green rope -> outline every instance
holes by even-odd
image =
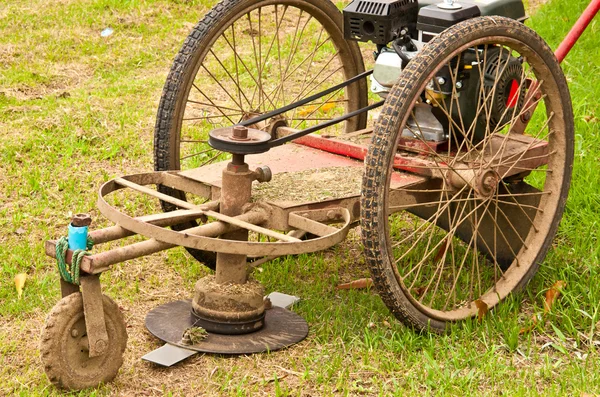
[[[85,255],[91,254],[87,251],[92,249],[94,242],[88,235],[86,246],[87,250],[75,250],[73,251],[71,267],[69,268],[66,262],[66,255],[68,248],[68,241],[67,237],[61,237],[56,244],[56,256],[60,275],[63,280],[72,284],[79,285],[80,283],[79,278],[81,261]]]

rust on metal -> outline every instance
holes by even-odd
[[[248,128],[243,126],[239,126],[237,125],[233,127],[233,129],[232,134],[230,138],[231,139],[239,141],[243,141],[251,139],[248,136]]]
[[[265,291],[263,286],[258,281],[250,280],[242,284],[218,283],[215,276],[210,275],[202,278],[196,283],[194,297],[192,303],[193,313],[197,319],[196,323],[209,332],[231,334],[242,334],[259,331],[264,325],[264,316],[265,308],[264,299]]]
[[[267,132],[261,130],[239,126],[234,126],[232,127],[226,127],[213,130],[209,133],[211,139],[223,142],[234,143],[242,145],[254,145],[266,142],[271,139],[271,135]]]
[[[80,265],[82,271],[91,274],[96,274],[107,270],[111,265],[125,261],[165,250],[178,245],[166,243],[151,238],[148,240],[128,245],[100,253],[84,256]],[[202,234],[209,237],[216,237],[229,231],[235,230],[237,227],[233,225],[220,222],[214,222],[209,224],[203,225],[181,232],[184,239],[193,234]],[[254,211],[242,215],[237,218],[243,221],[254,222],[259,222],[264,219],[264,215],[258,212]],[[46,242],[45,246],[46,254],[55,258],[56,254],[56,240],[51,240]],[[67,250],[66,263],[71,264],[73,250]],[[141,229],[144,226],[142,221]]]
[[[344,215],[343,210],[339,209],[334,209],[316,210],[294,213],[290,213],[289,218],[289,225],[296,228],[318,236],[326,236],[337,232],[337,228],[326,225],[326,223],[338,223],[343,221]]]
[[[269,206],[255,204],[244,207],[244,214],[233,217],[218,212],[220,203],[216,201],[198,205],[176,199],[146,187],[144,185],[162,185],[198,194],[208,200],[217,188],[220,192],[222,175],[212,183],[205,181],[197,169],[192,172],[184,171],[179,174],[164,172],[131,175],[104,183],[99,192],[98,208],[110,220],[119,226],[89,232],[96,245],[136,234],[146,236],[150,240],[83,257],[81,270],[94,275],[107,270],[111,265],[173,247],[178,245],[210,251],[264,258],[322,250],[342,241],[359,214],[358,194],[354,197],[307,203],[280,203]],[[254,166],[260,167],[272,162],[279,173],[312,167],[342,166],[362,167],[362,163],[347,158],[298,145],[291,144],[278,147],[269,152],[252,157]],[[169,213],[149,215],[140,217],[131,217],[108,204],[105,200],[106,195],[124,188],[129,188],[184,208]],[[340,228],[326,226],[327,220],[315,219],[304,220],[304,226],[324,236],[301,242],[293,234],[287,235],[273,230],[289,231],[297,228],[293,226],[298,220],[298,213],[316,209],[342,211],[343,215]],[[249,230],[275,238],[278,242],[239,241],[224,239],[222,235],[241,229]],[[193,228],[178,232],[164,227],[205,216],[212,217],[215,221]],[[419,182],[422,178],[407,174],[393,173],[392,186],[405,186]],[[47,255],[55,256],[55,242],[49,240],[46,244]],[[67,264],[71,261],[72,251],[67,251]],[[258,178],[258,172],[254,170],[249,178]],[[320,226],[313,222],[325,223]]]
[[[222,178],[223,182],[222,186],[220,202],[221,202],[220,211],[222,215],[234,217],[241,214],[243,206],[250,202],[252,182],[255,178],[255,174],[250,171],[246,162],[239,165],[230,162],[222,172]],[[216,283],[221,284],[231,283],[238,284],[244,284],[247,280],[247,262],[245,253],[239,253],[235,254],[218,252],[216,263]],[[248,241],[248,229],[241,229],[222,235],[223,239],[239,241]],[[238,131],[238,135],[245,135]],[[198,284],[196,289],[198,292]]]
[[[264,234],[268,236],[287,241],[293,241],[297,240],[284,235],[232,217],[228,213],[236,212],[237,216],[241,211],[241,207],[249,201],[244,201],[240,207],[240,211],[235,211],[223,210],[230,205],[221,199],[221,213],[210,210],[205,210],[201,215],[209,216],[245,229]],[[180,200],[138,184],[123,178],[118,178],[114,180],[120,185],[125,186],[178,206],[191,209],[198,208],[205,208],[205,205],[196,205]],[[253,172],[248,171],[247,166],[239,166],[231,163],[227,170],[227,175],[236,174],[244,177],[236,180],[233,184],[235,191],[227,197],[232,198],[245,198],[250,195],[240,195],[243,187],[250,185],[257,175]],[[244,171],[237,171],[242,168]]]
[[[404,151],[413,152],[417,154],[424,154],[441,153],[448,150],[448,141],[443,141],[439,142],[435,141],[425,141],[421,139],[415,138],[409,138],[402,136],[399,139],[398,145],[399,149]]]
[[[264,287],[258,282],[248,280],[248,267],[246,253],[236,254],[217,252],[215,276],[205,276],[196,283],[194,298],[192,302],[193,312],[197,319],[196,323],[210,332],[229,334],[244,334],[259,331],[264,325],[265,306],[263,298],[265,293]],[[220,215],[234,217],[242,214],[244,206],[250,202],[252,193],[252,182],[257,179],[257,173],[250,171],[242,155],[238,155],[222,172],[222,187],[220,201]],[[245,242],[248,240],[248,231],[255,225],[221,235],[223,239]],[[234,138],[240,140],[247,139],[247,127],[234,127]],[[279,240],[291,239],[298,240],[281,233]]]
[[[155,214],[134,218],[140,221],[162,227],[175,225],[184,222],[201,218],[204,216],[204,211],[200,210],[177,210],[169,212]],[[89,232],[90,237],[94,242],[95,247],[100,244],[134,235],[134,233],[125,229],[120,226],[114,226],[96,230]],[[215,208],[218,208],[218,202],[215,202]]]
[[[288,255],[318,251],[333,246],[344,239],[352,222],[352,218],[349,210],[345,209],[343,224],[336,234],[299,242],[291,242],[283,241],[274,243],[266,242],[240,241],[209,238],[202,235],[196,235],[197,228],[191,229],[181,232],[166,229],[138,221],[112,207],[105,201],[104,196],[121,187],[113,181],[108,181],[101,187],[98,205],[101,212],[110,220],[126,229],[156,240],[171,244],[210,251],[237,254],[245,254],[251,256]],[[249,221],[248,223],[265,223],[272,214],[265,214],[264,207],[256,205],[250,207],[245,214],[237,219],[246,222],[245,216],[255,219],[255,222]],[[128,180],[138,184],[143,181],[147,184],[158,184],[160,180],[160,173],[151,173],[131,176],[127,176]],[[200,226],[198,228],[211,228],[216,222]],[[353,205],[358,201],[352,200]],[[223,223],[227,222],[226,217]]]
[[[297,144],[303,145],[328,152],[349,157],[358,160],[364,160],[369,146],[337,139],[325,138],[316,134],[310,134],[293,141]],[[408,171],[420,175],[432,177],[431,168],[435,167],[437,163],[422,156],[409,156],[405,154],[396,154],[394,162],[394,168],[400,170]]]

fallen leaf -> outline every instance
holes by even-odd
[[[312,105],[311,106],[307,106],[306,108],[299,111],[298,114],[300,116],[306,116],[312,112],[313,112],[316,110],[316,106]]]
[[[420,297],[425,293],[427,288],[422,286],[423,287],[417,287],[413,288],[413,292],[415,297]]]
[[[546,293],[544,304],[544,314],[548,313],[559,296],[562,290],[566,286],[566,282],[562,280],[558,280]]]
[[[329,102],[325,104],[321,107],[322,112],[323,111],[328,111],[334,108],[336,104]]]
[[[14,232],[18,235],[22,235],[26,233],[25,229],[24,229],[21,227],[20,227]]]
[[[475,304],[478,309],[478,321],[482,322],[483,317],[488,313],[489,309],[487,304],[483,301],[479,299],[478,299],[474,301]]]
[[[526,327],[520,328],[519,334],[527,333],[533,330],[539,321],[545,320],[544,318],[546,314],[550,311],[553,305],[558,298],[563,288],[566,287],[566,282],[562,280],[558,280],[546,293],[544,303],[544,310],[543,314],[534,314],[532,317],[532,324]]]
[[[371,278],[364,278],[341,284],[336,287],[337,290],[350,289],[359,289],[370,288],[373,284],[373,282]]]
[[[307,116],[314,113],[319,110],[325,112],[330,110],[334,108],[336,104],[329,102],[319,106],[315,105],[310,105],[308,106],[304,109],[299,111],[298,114],[300,116]]]
[[[18,295],[18,298],[21,299],[22,297],[23,289],[27,278],[27,274],[25,273],[21,273],[16,275],[14,279],[15,287],[17,291]]]
[[[448,241],[448,240],[449,239],[445,238],[440,247],[437,254],[434,260],[434,263],[436,263],[441,259],[442,259],[447,249]]]

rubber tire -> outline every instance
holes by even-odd
[[[81,293],[75,293],[62,298],[53,308],[47,317],[42,333],[40,345],[41,359],[46,374],[51,383],[63,389],[78,390],[90,387],[94,387],[104,382],[108,382],[114,379],[123,363],[123,355],[128,340],[125,321],[117,304],[109,296],[103,295],[103,303],[105,319],[109,340],[108,351],[102,356],[90,359],[93,363],[93,368],[88,368],[82,372],[80,368],[73,368],[74,363],[66,355],[67,344],[71,341],[70,328],[84,317],[83,301]]]
[[[343,38],[343,15],[330,0],[223,0],[215,5],[198,23],[187,38],[175,59],[165,84],[159,105],[155,127],[154,140],[154,162],[156,171],[177,170],[179,159],[175,159],[174,146],[178,144],[181,121],[185,107],[185,103],[205,50],[218,35],[220,29],[238,19],[250,7],[277,4],[293,4],[320,14],[320,18],[325,18],[332,29],[336,29]],[[341,56],[345,62],[351,62],[356,75],[364,72],[364,66],[360,50],[356,41],[346,41],[347,48]],[[216,253],[186,248],[193,257],[213,270],[216,266]],[[367,106],[367,89],[366,80],[361,80],[359,92],[358,107]],[[185,193],[165,186],[160,186],[159,191],[181,200],[185,200]],[[364,113],[351,120],[354,124],[351,130],[358,130],[366,127],[367,114]],[[195,221],[174,226],[173,230],[181,230],[197,226]],[[171,204],[161,202],[164,211],[171,211],[175,209]]]
[[[452,48],[457,48],[477,38],[493,36],[507,36],[520,40],[538,53],[554,75],[560,94],[565,121],[564,176],[559,197],[558,206],[546,237],[529,269],[512,291],[522,289],[535,274],[546,255],[551,245],[563,213],[571,180],[574,147],[573,114],[569,91],[565,77],[550,47],[533,31],[521,23],[508,18],[498,17],[479,17],[461,23],[447,29],[429,43],[409,64],[388,96],[376,125],[370,147],[365,161],[366,167],[363,179],[361,203],[361,220],[362,238],[366,259],[376,287],[383,301],[396,317],[405,324],[418,330],[442,333],[447,331],[449,322],[430,317],[414,305],[395,277],[386,228],[385,203],[389,178],[390,163],[397,150],[397,140],[401,125],[405,122],[405,116],[425,79],[437,66],[434,62],[449,55]]]

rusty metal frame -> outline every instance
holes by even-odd
[[[103,214],[117,226],[91,232],[90,237],[98,244],[137,234],[145,236],[148,240],[84,257],[81,264],[81,270],[90,274],[95,274],[108,270],[111,265],[178,246],[229,254],[238,254],[258,258],[262,264],[267,258],[319,251],[330,247],[342,241],[359,216],[359,196],[282,206],[250,202],[239,216],[228,216],[219,212],[220,201],[211,201],[198,205],[166,195],[150,188],[146,185],[162,185],[190,193],[208,200],[218,192],[218,188],[208,183],[204,183],[172,171],[130,175],[106,182],[99,190],[98,207]],[[172,212],[134,218],[109,205],[105,197],[125,187],[183,208]],[[543,141],[530,143],[531,137],[515,136],[515,150],[508,154],[518,162],[507,170],[491,165],[504,178],[524,171],[520,167],[526,170],[547,163],[547,148]],[[452,177],[456,172],[456,179],[465,179],[469,184],[471,179],[458,174],[457,170],[436,171],[440,166],[425,156],[397,154],[394,163],[394,168],[411,171],[414,176],[413,184],[422,184],[428,179],[435,180]],[[297,140],[298,144],[363,160],[366,153],[366,146],[354,143],[325,138],[317,135],[308,135]],[[223,235],[238,230],[249,230],[279,240],[276,242],[260,242],[225,239]],[[213,217],[216,221],[181,231],[168,230],[164,227],[199,219],[203,221]],[[310,233],[319,237],[304,241],[285,233],[293,230]],[[55,241],[47,241],[45,253],[55,257]],[[329,223],[344,223],[341,228],[330,227]],[[290,133],[292,129],[284,128],[280,131],[283,135]],[[519,147],[528,146],[528,152],[523,154]],[[68,250],[66,262],[70,263],[72,253]],[[63,294],[73,293],[64,289]]]
[[[219,221],[178,232],[162,228],[136,219],[117,210],[108,204],[104,198],[108,194],[124,187],[115,180],[111,180],[103,185],[100,189],[98,203],[99,209],[107,218],[125,229],[147,237],[152,238],[159,242],[210,251],[234,254],[259,255],[290,255],[318,251],[332,246],[342,241],[348,232],[352,218],[347,208],[329,209],[336,215],[329,222],[343,221],[344,225],[335,232],[329,235],[306,241],[301,241],[295,238],[256,226],[266,221],[271,215],[272,208],[264,206],[254,206],[248,213],[235,217],[228,217],[211,210],[182,201],[176,204],[186,205],[190,209],[202,210],[205,216],[216,217]],[[284,240],[276,243],[254,242],[243,242],[231,240],[218,240],[214,238],[228,231],[242,228],[262,233],[269,233],[273,237]],[[121,179],[137,185],[163,184],[163,171],[154,173],[131,175]],[[301,217],[310,218],[313,213],[322,219],[322,210],[309,210],[301,213]],[[154,192],[155,197],[173,199],[169,196],[163,197],[158,192]],[[216,229],[216,233],[209,233]],[[178,185],[172,187],[179,189]]]
[[[137,234],[147,237],[150,239],[96,254],[83,257],[80,270],[90,274],[96,274],[108,270],[111,265],[178,246],[231,254],[241,254],[258,257],[274,257],[320,251],[343,241],[356,218],[348,208],[338,207],[311,210],[310,205],[300,211],[287,211],[264,205],[255,205],[243,214],[235,217],[229,217],[214,211],[218,206],[218,202],[212,201],[202,205],[197,205],[176,199],[145,187],[145,185],[167,185],[174,188],[209,195],[210,187],[178,176],[170,172],[155,172],[132,175],[106,182],[99,190],[98,207],[107,218],[118,225],[89,233],[91,238],[98,244]],[[135,218],[121,212],[107,203],[105,197],[109,194],[127,187],[186,208],[178,211]],[[259,226],[273,216],[273,212],[279,212],[279,217],[286,216],[289,228],[311,233],[320,237],[304,241],[297,238],[292,234],[284,234]],[[217,239],[222,234],[241,229],[251,230],[278,239],[278,242],[260,242]],[[170,230],[162,227],[176,224],[186,220],[203,218],[212,216],[216,221],[181,231]],[[56,241],[47,241],[46,246],[46,254],[55,258]],[[352,211],[358,199],[346,201]],[[340,228],[328,226],[323,223],[343,223]],[[70,264],[72,253],[69,249],[66,260]]]

